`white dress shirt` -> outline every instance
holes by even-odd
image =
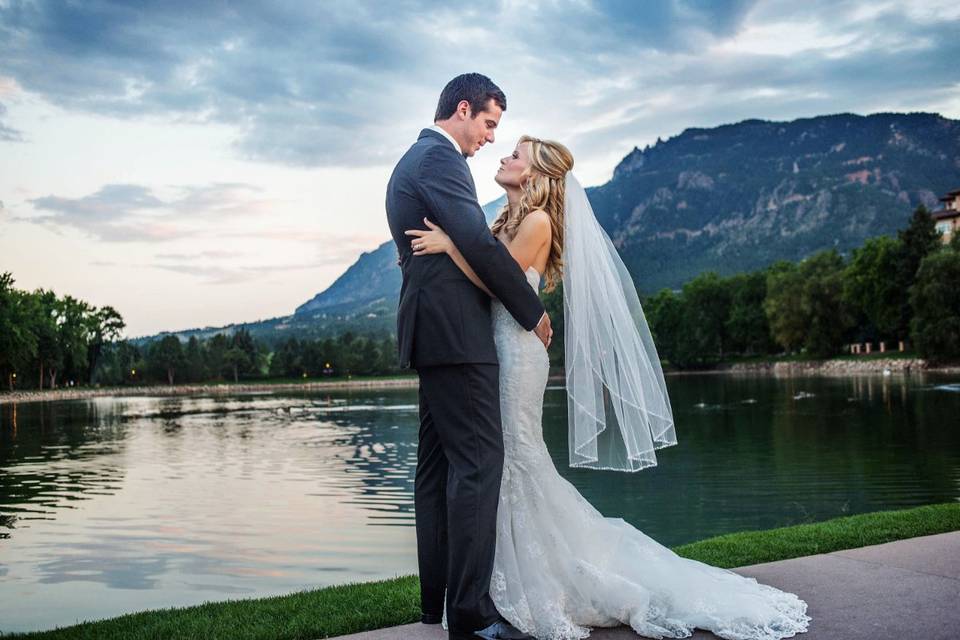
[[[450,142],[458,152],[462,154],[462,150],[460,146],[456,141],[448,132],[438,125],[434,124],[429,127],[428,128],[438,132],[442,134],[445,138],[449,140]]]

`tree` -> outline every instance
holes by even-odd
[[[94,310],[88,317],[89,324],[88,331],[90,338],[87,357],[88,366],[87,379],[92,381],[105,344],[115,341],[120,337],[122,329],[126,326],[120,314],[112,306],[105,306]]]
[[[729,315],[731,297],[728,283],[713,272],[707,272],[698,276],[683,286],[682,292],[689,319],[687,325],[688,331],[701,360],[723,359],[728,338],[727,326],[726,322]]]
[[[644,307],[657,352],[659,357],[674,366],[684,368],[697,362],[700,356],[693,341],[689,339],[690,333],[687,327],[689,317],[685,301],[671,290],[664,289],[645,302]]]
[[[365,375],[376,373],[377,369],[377,364],[380,358],[380,353],[374,340],[365,338],[359,352],[359,362],[358,373]]]
[[[206,380],[208,376],[206,368],[205,357],[203,345],[194,334],[188,340],[184,353],[184,375],[182,376],[185,381],[196,382]]]
[[[763,304],[767,294],[767,275],[764,270],[751,273],[734,276],[728,280],[730,292],[730,307],[725,326],[729,339],[729,350],[748,355],[770,353],[775,346],[771,335],[770,324],[764,311]]]
[[[301,361],[301,355],[302,351],[300,343],[297,339],[291,337],[279,345],[275,351],[270,363],[269,375],[273,377],[300,377],[304,371]]]
[[[804,344],[808,352],[815,356],[824,357],[836,354],[841,348],[844,342],[846,332],[852,326],[852,319],[842,300],[843,274],[844,267],[843,260],[834,249],[820,252],[802,262],[798,270],[803,281],[802,294],[802,313],[808,325]]]
[[[13,391],[13,374],[36,356],[37,346],[37,338],[30,329],[29,320],[29,311],[26,300],[27,294],[14,288],[14,280],[10,272],[0,273],[0,371],[5,374],[10,391]]]
[[[914,212],[907,228],[898,232],[898,237],[903,246],[897,270],[896,285],[900,291],[907,293],[914,282],[921,262],[929,254],[942,246],[942,241],[939,233],[936,229],[934,220],[926,208],[921,204]],[[898,329],[898,335],[907,335],[910,330],[910,322],[912,311],[908,296],[904,295],[901,301],[900,319]]]
[[[224,364],[232,371],[233,377],[235,383],[239,381],[239,371],[250,369],[250,357],[248,353],[238,346],[231,346],[224,354]]]
[[[226,336],[221,333],[217,333],[213,337],[206,341],[206,359],[208,372],[217,379],[221,379],[225,373],[229,368],[226,361],[226,354],[230,347],[230,343]]]
[[[803,279],[798,267],[791,263],[781,261],[776,263],[768,270],[767,281],[767,296],[764,302],[764,308],[774,339],[788,352],[796,351],[803,345],[806,335],[806,319],[802,304]]]
[[[181,343],[178,337],[174,335],[166,335],[160,341],[152,343],[152,360],[159,369],[165,373],[169,385],[173,386],[177,370],[183,366],[184,362],[183,352]]]
[[[117,360],[120,376],[118,383],[132,380],[135,382],[137,378],[136,371],[144,372],[149,368],[141,350],[135,345],[123,340],[117,344]]]
[[[228,365],[233,369],[235,382],[238,378],[238,373],[259,376],[266,359],[266,354],[257,342],[246,328],[241,327],[233,335],[231,339],[231,346],[243,351],[244,357],[230,356]]]
[[[62,365],[63,356],[58,339],[57,321],[58,309],[58,301],[55,292],[39,289],[30,295],[28,302],[29,323],[32,328],[37,340],[37,347],[35,363],[38,367],[38,389],[43,390],[45,374],[49,368],[56,372]]]
[[[921,261],[915,283],[910,292],[910,301],[913,312],[911,324],[911,336],[920,354],[933,360],[960,359],[960,286],[960,252],[949,247],[929,254]]]
[[[89,370],[88,361],[88,346],[91,340],[90,329],[92,323],[91,319],[93,308],[87,303],[68,295],[60,300],[57,306],[57,339],[64,361],[64,370],[72,373],[79,379],[81,371],[85,376]],[[50,388],[56,388],[57,367],[50,367]]]
[[[398,350],[396,340],[391,336],[387,336],[381,340],[379,350],[380,354],[379,373],[390,373],[398,370]]]
[[[902,307],[908,302],[908,289],[903,288],[898,281],[898,271],[903,261],[904,243],[899,239],[885,236],[868,239],[863,246],[855,250],[843,276],[843,300],[854,314],[862,318],[859,326],[870,325],[864,328],[868,334],[876,332],[876,337],[887,339],[900,338]]]

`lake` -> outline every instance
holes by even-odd
[[[413,503],[417,424],[416,389],[384,389],[328,393],[268,392],[230,396],[126,397],[0,405],[0,632],[38,630],[145,609],[282,594],[334,584],[391,577],[416,572]],[[549,387],[545,400],[545,437],[559,470],[604,514],[623,518],[669,547],[725,533],[812,522],[849,514],[960,500],[960,376],[917,374],[907,376],[784,378],[711,375],[669,376],[679,445],[658,451],[659,466],[632,474],[570,469],[567,465],[566,407],[563,387]]]

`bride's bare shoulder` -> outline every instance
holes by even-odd
[[[523,232],[526,235],[537,237],[549,237],[552,223],[549,215],[544,210],[536,209],[527,214],[521,221],[518,230],[518,235]]]

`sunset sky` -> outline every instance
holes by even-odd
[[[471,161],[482,203],[501,195],[492,179],[498,158],[509,153],[522,132],[557,139],[571,147],[582,183],[602,184],[625,153],[693,126],[708,127],[750,118],[784,120],[840,112],[929,111],[960,119],[960,2],[771,2],[641,1],[365,2],[23,2],[0,0],[0,271],[11,271],[22,289],[44,288],[117,309],[127,322],[126,337],[286,315],[329,284],[362,253],[388,239],[383,191],[393,164],[432,117],[442,85],[457,73],[480,70],[504,88],[509,103],[494,143]]]

